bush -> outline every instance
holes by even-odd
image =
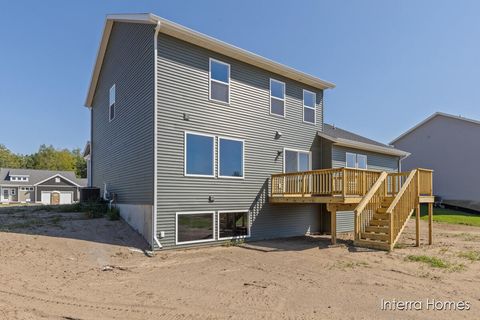
[[[99,202],[89,202],[81,203],[81,211],[85,212],[86,216],[89,218],[99,218],[105,216],[108,210],[108,205],[106,202],[102,201],[97,201]]]
[[[108,219],[112,221],[121,219],[120,218],[120,212],[118,208],[114,207],[112,208],[107,210],[107,211],[106,215]]]

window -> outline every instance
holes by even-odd
[[[190,176],[197,176],[214,177],[214,136],[201,134],[190,133],[186,132],[185,135],[185,175]]]
[[[242,140],[219,137],[218,153],[219,165],[219,171],[218,176],[224,178],[244,178],[244,141]]]
[[[11,190],[10,188],[10,193],[13,197],[16,193],[16,190],[13,188]]]
[[[284,173],[296,172],[307,171],[311,170],[311,165],[310,152],[306,151],[284,149]]]
[[[218,214],[218,239],[220,240],[224,239],[239,238],[249,237],[249,215],[248,211],[219,211]]]
[[[274,115],[279,115],[277,116],[285,117],[285,83],[272,79],[270,79],[270,113]]]
[[[116,86],[115,84],[110,88],[109,93],[109,121],[112,121],[115,117],[115,109],[116,91]]]
[[[229,103],[230,79],[230,65],[210,58],[210,99],[222,102]]]
[[[316,122],[316,94],[307,90],[303,90],[303,121],[307,123],[310,123],[315,124]]]
[[[177,213],[176,218],[176,243],[179,244],[203,242],[210,241],[214,240],[214,212],[185,212],[183,213]]]
[[[55,183],[60,183],[61,181],[62,180],[58,177],[55,178]]]
[[[346,156],[346,167],[349,168],[367,169],[367,156],[362,154],[348,153],[347,151]]]

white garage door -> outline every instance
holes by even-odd
[[[42,192],[41,195],[41,202],[44,204],[50,204],[51,194],[51,192]]]
[[[71,204],[72,202],[72,193],[68,192],[61,192],[60,195],[60,204]]]

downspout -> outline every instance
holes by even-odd
[[[158,156],[158,138],[157,131],[158,101],[157,92],[158,90],[157,85],[158,75],[157,68],[158,46],[158,37],[161,25],[161,21],[157,21],[157,24],[155,28],[154,39],[154,176],[153,209],[153,224],[153,239],[157,246],[161,249],[163,247],[158,238],[157,231],[157,198],[158,186],[157,188],[158,178],[157,164]]]

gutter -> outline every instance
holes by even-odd
[[[155,29],[154,38],[154,176],[153,209],[152,220],[153,230],[153,240],[161,250],[163,247],[158,238],[157,233],[157,210],[158,206],[157,201],[157,193],[158,173],[157,166],[158,154],[157,119],[158,114],[157,105],[158,101],[157,92],[158,88],[157,87],[158,76],[157,67],[158,45],[158,37],[161,25],[161,21],[157,21]]]

